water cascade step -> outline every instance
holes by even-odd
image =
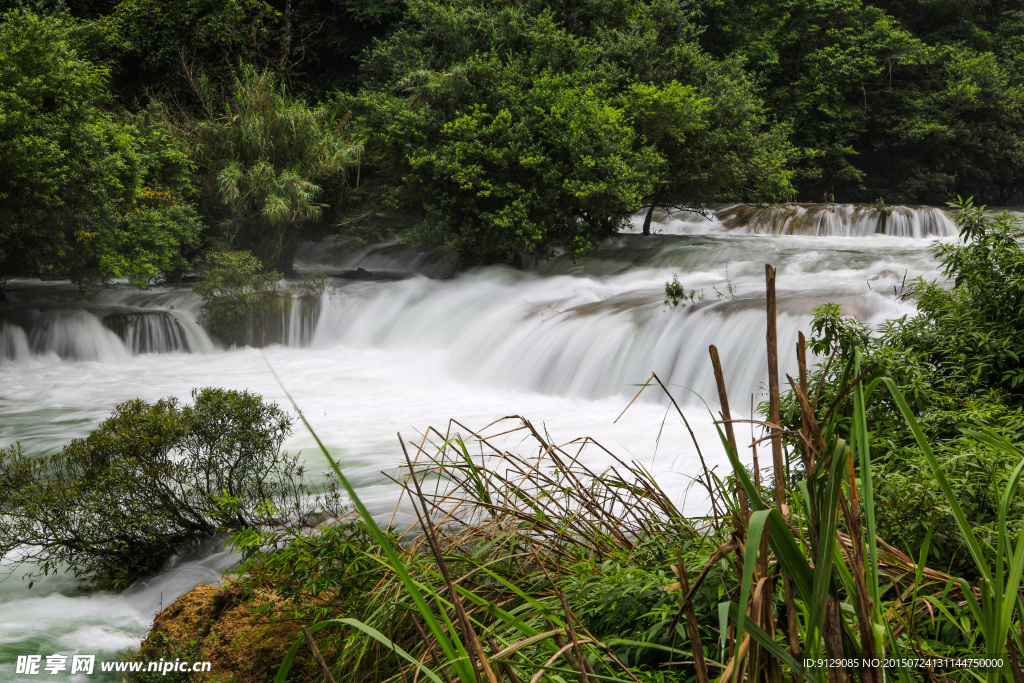
[[[957,236],[958,229],[948,212],[938,207],[873,204],[808,204],[789,203],[775,206],[736,205],[701,211],[655,211],[651,232],[663,234],[707,234],[730,233],[810,236],[815,237],[863,237],[879,235],[916,239]],[[633,218],[629,232],[640,232],[643,221],[642,215]]]

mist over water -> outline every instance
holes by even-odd
[[[518,270],[496,266],[456,274],[444,253],[413,254],[392,243],[352,253],[330,245],[304,245],[296,255],[297,269],[328,271],[335,291],[325,295],[314,328],[305,330],[296,314],[283,321],[286,343],[263,349],[220,349],[197,323],[200,303],[187,288],[106,289],[82,302],[67,284],[8,281],[0,311],[0,447],[19,441],[30,455],[44,455],[97,426],[119,402],[138,397],[151,401],[170,395],[187,402],[194,387],[244,388],[290,407],[271,366],[376,512],[385,513],[395,504],[396,492],[379,472],[395,472],[401,456],[396,433],[413,440],[429,426],[445,429],[450,418],[479,429],[506,415],[522,415],[559,443],[589,434],[625,460],[643,463],[692,515],[705,510],[700,492],[688,487],[700,464],[686,430],[666,410],[666,400],[651,389],[617,424],[615,419],[653,370],[685,408],[710,466],[726,467],[707,407],[716,403],[707,346],[719,346],[734,411],[746,413],[765,396],[764,263],[777,267],[780,355],[783,373],[795,371],[793,348],[815,307],[833,300],[865,322],[878,322],[914,312],[898,295],[905,280],[940,277],[932,252],[933,239],[956,236],[956,228],[941,209],[896,207],[883,220],[874,207],[796,205],[774,209],[728,207],[707,218],[694,214],[658,215],[650,237],[628,232],[608,241],[600,252],[579,262],[562,256]],[[13,680],[16,654],[96,654],[113,660],[115,651],[138,643],[152,624],[153,612],[201,582],[214,582],[234,558],[213,546],[172,566],[164,573],[120,595],[81,592],[69,576],[51,577],[29,590],[16,571],[0,587],[0,680]],[[314,473],[327,469],[309,434],[297,428],[286,446],[302,452]],[[675,276],[689,296],[679,307],[666,306],[664,287]],[[594,454],[595,471],[611,463]]]

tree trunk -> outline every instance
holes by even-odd
[[[642,235],[651,235],[650,229],[652,218],[653,213],[657,205],[656,200],[652,200],[652,203],[646,215],[643,226]]]
[[[286,276],[292,276],[295,274],[294,265],[294,255],[299,241],[299,237],[294,228],[287,232],[282,238],[281,246],[277,258],[276,270]]]
[[[283,16],[285,27],[282,42],[282,53],[279,65],[280,70],[286,70],[290,63],[290,59],[292,36],[292,19],[291,14],[292,4],[292,0],[286,0]]]

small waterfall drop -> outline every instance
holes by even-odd
[[[66,309],[36,313],[30,336],[30,344],[33,352],[37,354],[54,353],[63,359],[106,361],[118,360],[129,354],[126,347],[117,334],[106,328],[100,320],[90,312],[79,309]]]
[[[6,321],[0,320],[0,362],[17,360],[27,357],[31,353],[27,334],[20,326]]]
[[[716,211],[716,217],[725,229],[756,234],[797,235],[824,237],[841,237],[881,235],[909,238],[949,237],[958,235],[958,227],[944,210],[936,207],[904,206],[885,207],[859,204],[786,204],[769,207],[738,205]]]
[[[109,313],[102,318],[104,326],[115,333],[133,354],[151,353],[194,352],[210,351],[213,347],[208,337],[195,321],[176,311],[131,311],[125,312]]]
[[[192,353],[213,351],[217,347],[196,320],[199,302],[188,288],[159,288],[151,290],[112,288],[102,290],[83,300],[77,291],[64,287],[60,283],[46,284],[23,281],[7,289],[6,304],[0,311],[0,361],[20,361],[34,355],[54,354],[61,359],[109,362],[147,353]]]

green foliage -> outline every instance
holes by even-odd
[[[677,275],[673,275],[673,280],[665,283],[665,304],[676,307],[687,302],[691,303],[698,299],[703,300],[703,290],[699,291],[693,290],[686,290],[679,281]]]
[[[153,0],[119,0],[101,23],[118,40],[113,67],[116,80],[128,97],[139,98],[144,88],[161,96],[186,100],[191,93],[190,81],[202,74],[217,84],[230,84],[239,63],[262,62],[263,52],[269,52],[277,13],[271,3],[260,0],[175,0],[168,2]]]
[[[605,641],[614,638],[634,641],[637,645],[621,645],[614,648],[615,655],[628,666],[650,665],[654,666],[674,659],[668,652],[652,650],[647,644],[653,643],[668,648],[677,643],[687,643],[689,639],[682,624],[675,618],[678,608],[677,596],[664,588],[676,579],[662,562],[656,566],[644,566],[638,556],[624,557],[625,563],[608,560],[602,563],[590,562],[574,567],[560,587],[573,611],[589,632]]]
[[[445,244],[471,261],[509,261],[518,252],[544,254],[557,243],[579,255],[613,232],[651,189],[645,169],[659,161],[649,148],[635,151],[635,137],[619,110],[609,106],[601,92],[574,85],[572,76],[549,74],[532,81],[529,91],[493,82],[506,80],[505,68],[496,60],[471,64],[481,81],[494,83],[492,94],[500,98],[493,108],[482,103],[470,104],[468,110],[448,120],[411,99],[383,94],[368,95],[361,104],[368,109],[362,121],[370,127],[368,144],[403,176],[384,192],[390,207],[416,213],[405,237],[416,246]]]
[[[997,487],[1016,463],[961,437],[962,425],[984,425],[1013,440],[1024,438],[1024,390],[1019,360],[1024,351],[1024,257],[1019,240],[1020,224],[1006,214],[992,217],[968,200],[955,205],[963,241],[935,247],[950,282],[915,282],[911,291],[919,306],[917,315],[887,323],[874,331],[842,313],[834,304],[816,310],[812,348],[819,354],[837,353],[829,374],[820,369],[816,378],[824,383],[824,406],[836,398],[842,381],[841,370],[860,349],[871,377],[890,377],[914,409],[953,488],[964,502],[969,521],[983,538],[998,533],[996,509]],[[970,571],[956,527],[950,524],[952,511],[935,490],[923,459],[893,400],[882,397],[866,407],[868,425],[873,432],[881,497],[887,501],[878,514],[884,534],[916,555],[930,529],[935,529],[930,549],[934,562],[965,572]],[[1023,519],[1015,506],[1010,527],[1018,529]],[[851,410],[848,400],[837,413],[845,420]],[[789,404],[789,421],[795,420],[797,405]]]
[[[227,530],[275,524],[288,517],[300,520],[313,512],[311,503],[302,499],[311,491],[296,457],[280,450],[291,428],[291,418],[276,406],[250,393],[216,389],[194,390],[192,405],[179,406],[174,398],[150,404],[138,399],[119,405],[111,416],[86,438],[73,441],[58,454],[36,459],[26,457],[17,444],[0,452],[0,551],[7,553],[17,548],[31,564],[31,575],[46,574],[64,569],[108,587],[123,588],[135,579],[157,572],[171,556]],[[316,503],[331,506],[337,501],[328,493]]]
[[[517,252],[545,254],[557,245],[576,255],[595,246],[652,197],[695,204],[732,198],[775,195],[788,186],[785,141],[766,127],[762,107],[737,62],[717,63],[699,51],[683,5],[672,0],[552,7],[547,4],[460,0],[446,3],[416,3],[410,6],[410,26],[382,42],[366,57],[367,86],[355,105],[376,181],[367,195],[371,211],[387,206],[386,219],[416,245],[445,244],[472,261],[511,260]]]
[[[633,84],[622,97],[622,105],[641,140],[653,146],[666,164],[656,176],[653,192],[646,200],[652,209],[658,205],[691,207],[730,201],[773,202],[791,194],[789,160],[795,152],[786,140],[787,130],[782,126],[768,127],[765,110],[737,60],[717,62],[694,52],[688,78],[700,85],[683,85],[674,80],[663,85]]]
[[[381,578],[384,569],[370,556],[375,542],[373,536],[358,524],[350,521],[337,521],[311,533],[297,527],[280,530],[263,531],[252,529],[240,531],[231,537],[229,544],[243,553],[243,562],[237,569],[239,586],[247,590],[270,589],[287,603],[291,618],[319,621],[366,610],[372,588]],[[274,604],[272,609],[280,609],[280,605]]]
[[[246,66],[234,82],[233,92],[222,99],[204,78],[197,88],[204,112],[197,116],[183,110],[175,114],[165,110],[178,133],[187,140],[197,164],[207,215],[213,220],[219,220],[219,241],[224,247],[253,251],[268,268],[275,267],[290,270],[294,246],[303,230],[325,219],[324,209],[336,209],[343,199],[350,167],[358,162],[362,147],[346,135],[346,116],[337,117],[324,106],[310,107],[288,95],[281,81],[271,73]]]
[[[29,269],[43,276],[66,277],[83,284],[123,277],[140,286],[187,268],[186,253],[196,244],[200,227],[197,215],[182,199],[189,191],[190,165],[184,153],[147,114],[129,117],[115,115],[108,109],[107,70],[82,58],[77,51],[73,23],[62,19],[41,17],[26,12],[9,12],[0,18],[0,160],[0,265]]]
[[[311,303],[317,302],[332,289],[328,279],[326,273],[322,271],[314,271],[303,276],[299,283],[294,288],[295,293],[303,300]]]
[[[1021,12],[999,3],[949,2],[906,3],[901,1],[823,0],[785,0],[781,2],[740,2],[725,0],[700,4],[695,16],[706,29],[701,42],[713,55],[741,55],[750,70],[762,76],[769,108],[778,119],[791,121],[793,142],[804,150],[799,182],[804,196],[816,200],[832,194],[866,202],[881,194],[902,202],[942,202],[955,192],[987,196],[1004,203],[1022,188],[1024,139],[1015,123],[1023,101],[1019,53],[1010,48]],[[939,16],[956,16],[956,29],[935,19]]]
[[[288,323],[286,317],[296,305],[300,307],[302,317],[300,334],[305,338],[311,333],[319,316],[322,297],[332,289],[325,273],[319,271],[307,274],[296,284],[290,287],[282,286],[280,273],[264,272],[258,260],[249,252],[224,251],[207,254],[202,267],[202,276],[192,290],[204,300],[199,320],[213,336],[230,345],[261,347],[273,343],[287,342]]]
[[[192,87],[202,74],[217,88],[230,88],[240,64],[252,65],[258,70],[271,69],[295,90],[319,101],[335,89],[352,89],[356,84],[359,54],[376,38],[384,36],[404,15],[405,3],[388,0],[174,0],[165,3],[152,0],[121,0],[110,3],[96,27],[110,38],[108,58],[117,88],[128,102],[141,97],[144,90],[154,93],[164,99],[173,98],[192,110],[196,104]],[[69,9],[76,16],[97,17],[74,1]]]
[[[804,680],[825,680],[824,673],[806,665],[808,659],[886,656],[899,661],[909,653],[932,653],[955,658],[982,652],[999,662],[964,680],[1009,681],[1023,646],[1018,633],[1024,615],[1018,593],[1024,574],[1024,530],[1010,528],[1024,468],[1024,451],[989,430],[962,429],[972,444],[1015,464],[992,482],[995,523],[987,540],[979,536],[961,497],[908,403],[890,378],[865,379],[858,350],[842,368],[840,386],[849,396],[848,415],[828,409],[819,423],[813,405],[815,401],[805,388],[793,387],[803,411],[794,442],[803,467],[793,492],[787,520],[782,509],[769,508],[723,432],[719,432],[737,480],[749,500],[749,510],[734,511],[734,532],[744,540],[739,601],[726,604],[735,629],[731,666],[738,667],[746,655],[741,645],[745,633],[763,649],[775,667],[783,664]],[[893,552],[884,542],[887,529],[877,523],[884,501],[877,495],[876,438],[869,430],[868,408],[884,390],[895,407],[900,423],[919,452],[925,473],[958,533],[970,579],[926,568],[931,533],[926,534],[916,561]],[[780,643],[774,618],[764,619],[764,564],[759,564],[757,548],[769,548],[791,591],[790,600],[801,618],[789,621],[799,629],[796,639],[805,660],[799,662]],[[886,672],[910,682],[919,666],[902,662]],[[859,666],[860,680],[880,680],[880,667]]]
[[[842,360],[849,359],[855,346],[862,348],[874,372],[893,377],[920,407],[927,404],[947,410],[995,391],[1008,405],[1020,406],[1024,398],[1023,377],[1018,366],[1024,349],[1024,252],[1018,239],[1021,223],[1007,214],[992,217],[968,200],[952,205],[961,228],[961,244],[938,244],[935,249],[950,283],[917,281],[911,292],[918,304],[918,315],[883,325],[880,335],[873,335],[862,325],[842,315],[836,305],[819,309],[813,327],[816,337],[814,350],[820,354],[836,346]]]

